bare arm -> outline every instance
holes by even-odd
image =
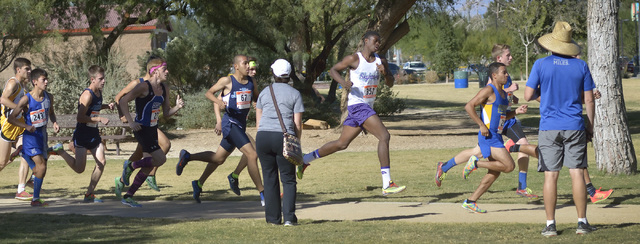
[[[294,113],[294,117],[295,131],[297,137],[300,138],[301,138],[302,134],[302,113]]]
[[[476,112],[475,107],[479,106],[487,101],[493,94],[493,89],[488,86],[479,91],[477,95],[473,98],[465,105],[465,109],[468,114],[473,121],[477,123],[483,136],[489,136],[489,130],[481,119]]]
[[[524,96],[525,100],[530,101],[534,100],[538,100],[540,95],[536,91],[536,89],[530,87],[526,87],[524,93],[525,93]]]
[[[217,92],[229,87],[229,91],[230,89],[231,81],[230,77],[226,76],[219,79],[205,94],[206,97],[213,102],[219,106],[225,107],[223,106],[225,106],[224,102],[220,99],[218,99],[215,95]]]
[[[262,109],[260,109],[256,108],[256,128],[259,128],[259,126],[262,114]]]
[[[221,130],[222,117],[221,114],[221,109],[224,109],[224,107],[220,107],[218,104],[214,103],[213,103],[215,118],[216,116],[216,123],[214,131],[217,135],[220,135],[222,131]],[[218,96],[218,99],[222,100],[222,92],[220,92]]]
[[[6,107],[12,109],[14,109],[18,106],[10,99],[9,98],[11,94],[13,94],[18,87],[17,85],[17,81],[15,79],[11,79],[9,80],[8,80],[4,90],[3,89],[2,95],[0,98],[0,103]]]
[[[121,121],[126,123],[127,121],[123,114],[122,110],[121,110],[119,102],[124,95],[125,95],[134,89],[140,82],[138,79],[132,81],[115,96],[115,101],[117,106],[116,106],[118,110],[118,114],[120,115]]]
[[[12,112],[7,119],[8,119],[8,122],[14,125],[24,128],[28,131],[30,132],[34,132],[35,131],[35,127],[30,125],[27,125],[26,123],[19,120],[17,118],[18,115],[23,113],[23,111],[27,108],[28,104],[28,98],[27,96],[23,96],[18,103],[16,107]]]
[[[176,102],[176,106],[172,107],[170,107],[170,103],[168,98],[169,98],[171,93],[169,88],[165,86],[165,90],[167,99],[164,100],[163,105],[163,114],[165,117],[169,117],[174,115],[175,114],[183,107],[184,103],[180,96],[181,95],[177,95]]]
[[[136,123],[131,116],[129,109],[129,105],[128,103],[138,97],[146,95],[145,93],[148,93],[148,85],[145,83],[139,83],[137,86],[125,95],[118,101],[119,107],[122,111],[123,115],[129,123],[130,128],[135,131],[141,130],[140,124]]]
[[[341,84],[343,88],[351,88],[352,84],[350,81],[347,85],[347,83],[340,73],[342,71],[348,68],[354,69],[358,67],[359,61],[357,54],[353,54],[346,57],[341,61],[333,66],[330,70],[329,73],[332,78],[333,79],[337,82]]]
[[[86,114],[92,101],[92,98],[91,93],[85,90],[81,95],[79,101],[78,107],[77,122],[81,123],[85,123],[100,122],[104,124],[108,124],[109,120],[107,118],[99,117],[92,117]]]
[[[588,128],[586,128],[588,132],[592,133],[593,129],[594,118],[595,112],[595,108],[594,95],[593,91],[584,91],[584,100],[586,109],[587,117],[589,121]]]
[[[378,66],[378,71],[384,76],[385,80],[385,84],[390,87],[393,87],[394,83],[394,78],[388,66],[388,62],[387,61],[385,58],[381,58],[382,63],[383,64]]]
[[[58,133],[60,129],[59,125],[57,123],[57,118],[55,114],[54,107],[54,96],[49,93],[46,93],[49,95],[50,101],[49,115],[49,119],[52,121],[55,134],[56,133]]]

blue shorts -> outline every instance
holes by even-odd
[[[42,155],[46,160],[48,157],[48,152],[47,154],[48,144],[47,145],[48,136],[46,130],[46,126],[37,128],[33,133],[25,131],[23,135],[23,145],[22,152],[25,158],[28,157],[32,157],[38,155]]]
[[[505,148],[504,146],[504,142],[501,135],[495,132],[490,131],[490,135],[486,137],[481,135],[482,134],[478,133],[478,144],[481,150],[481,151],[483,158],[489,158],[491,155],[491,148]]]
[[[250,141],[244,130],[238,125],[233,123],[229,123],[223,126],[222,131],[223,135],[223,139],[221,141],[220,146],[224,148],[228,152],[232,152],[236,148],[241,148],[250,142]]]
[[[359,103],[361,104],[356,104],[348,106],[348,115],[343,124],[344,125],[354,127],[361,127],[368,118],[377,114],[368,104],[364,103]]]
[[[98,128],[91,128],[83,127],[85,128],[78,127],[74,132],[72,139],[75,147],[84,148],[90,150],[97,148],[100,144],[102,139],[101,138]]]

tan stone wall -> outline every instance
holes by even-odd
[[[127,33],[120,36],[113,46],[113,48],[117,48],[127,61],[127,72],[133,77],[138,77],[140,68],[137,62],[138,56],[143,56],[146,52],[151,51],[151,45],[152,37],[150,33]],[[43,47],[43,51],[52,50],[58,50],[65,49],[60,45],[65,45],[75,51],[82,51],[82,49],[90,39],[90,36],[85,35],[83,36],[70,36],[66,42],[62,42],[54,39],[44,40]],[[26,53],[18,56],[28,58],[32,63],[32,68],[42,67],[42,61],[39,54]],[[0,83],[2,89],[5,81],[14,76],[13,63],[9,67],[0,73]]]

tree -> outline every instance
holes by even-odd
[[[621,78],[617,66],[611,64],[617,63],[618,51],[617,47],[618,35],[610,33],[618,33],[618,17],[619,2],[615,0],[588,0],[587,26],[588,34],[589,62],[593,78],[603,97],[596,100],[596,111],[594,125],[594,137],[593,141],[598,169],[605,170],[609,173],[620,174],[632,174],[637,172],[637,161],[627,122],[626,110],[623,93]]]
[[[548,25],[547,20],[547,9],[544,1],[515,0],[507,2],[505,8],[506,10],[503,14],[504,23],[508,29],[517,34],[521,43],[525,49],[525,78],[528,77],[529,65],[529,46],[534,43],[537,38],[543,33],[544,27]]]
[[[169,15],[185,15],[187,12],[187,5],[182,1],[165,0],[153,1],[120,0],[98,1],[74,0],[53,0],[51,3],[51,17],[56,20],[59,25],[64,28],[69,28],[78,23],[78,21],[85,19],[92,37],[90,43],[92,44],[95,55],[103,59],[108,58],[110,49],[123,32],[127,26],[134,24],[143,24],[156,19],[162,21],[166,21]],[[103,28],[107,21],[110,21],[106,18],[108,11],[117,11],[120,23],[105,35]]]
[[[441,32],[438,37],[435,50],[433,62],[433,66],[436,71],[445,73],[447,83],[448,81],[450,73],[459,66],[461,60],[460,55],[460,45],[454,35],[453,29],[449,15],[445,13],[440,13],[440,25],[439,25]]]
[[[0,0],[0,13],[3,13],[0,19],[0,31],[2,39],[0,45],[0,72],[9,67],[16,56],[25,52],[41,38],[44,36],[42,31],[45,29],[47,22],[43,13],[46,5],[40,1],[28,0],[22,1]]]

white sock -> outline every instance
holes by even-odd
[[[24,191],[25,189],[25,184],[19,184],[18,186],[17,193],[20,193]]]
[[[586,224],[587,223],[588,223],[586,218],[578,218],[578,222],[582,222]]]
[[[388,186],[389,188],[389,182],[391,181],[390,172],[390,168],[388,167],[382,167],[381,170],[382,179],[383,183],[383,189],[386,189]]]
[[[303,160],[304,164],[308,164],[316,158],[313,156],[313,152],[309,152],[311,153],[308,153],[303,156]]]
[[[547,221],[547,226],[552,225],[550,224],[555,224],[555,220],[547,220],[546,223]]]

